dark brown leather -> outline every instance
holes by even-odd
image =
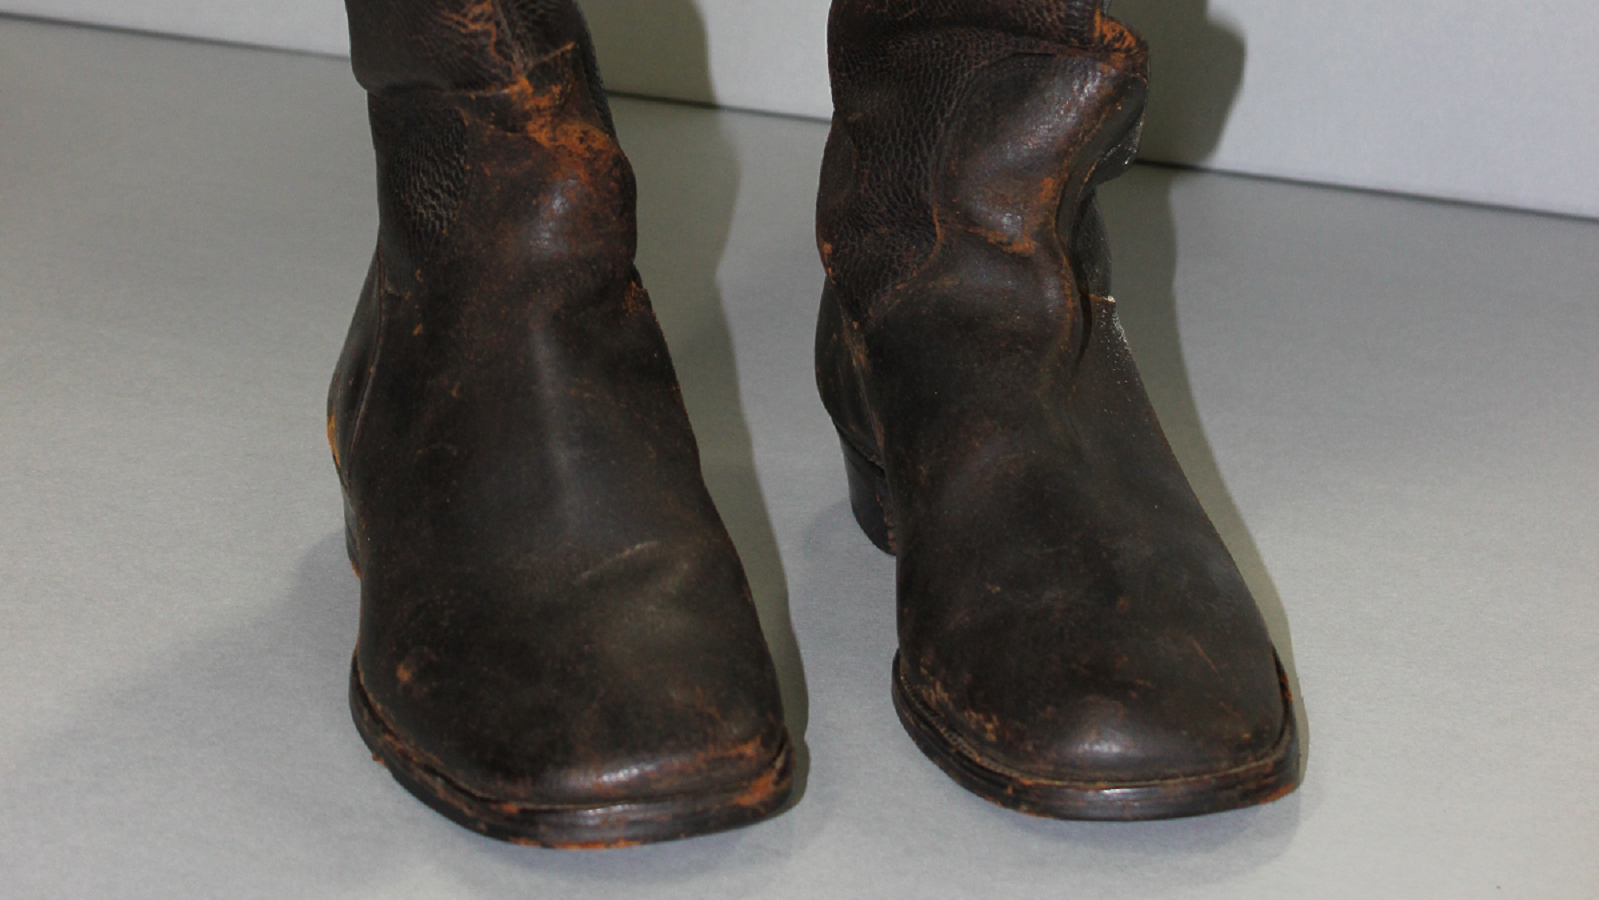
[[[1093,189],[1132,163],[1147,90],[1147,52],[1142,40],[1089,3],[1028,0],[834,0],[829,53],[836,109],[818,199],[818,240],[827,273],[816,351],[820,390],[845,442],[857,517],[878,543],[898,555],[899,652],[893,685],[901,719],[923,750],[962,784],[1002,804],[1043,815],[1086,818],[1146,818],[1195,814],[1273,799],[1296,784],[1298,767],[1292,708],[1261,616],[1230,555],[1195,497],[1157,424],[1114,315],[1107,248]]]
[[[348,0],[356,73],[368,90],[379,177],[380,231],[377,252],[329,394],[329,431],[346,499],[352,559],[362,577],[361,620],[351,684],[352,709],[364,737],[404,786],[457,821],[498,838],[557,846],[600,846],[666,839],[746,823],[776,810],[790,790],[792,757],[773,669],[740,563],[701,478],[697,450],[662,336],[635,268],[634,181],[609,122],[581,16],[570,1]]]

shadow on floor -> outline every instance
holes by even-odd
[[[1175,284],[1178,239],[1171,193],[1184,172],[1175,166],[1143,165],[1101,192],[1114,253],[1114,287],[1120,316],[1160,421],[1196,492],[1236,560],[1259,605],[1289,677],[1295,697],[1302,700],[1286,610],[1255,543],[1226,486],[1203,428],[1183,357]],[[1112,13],[1143,34],[1151,49],[1151,86],[1140,160],[1189,166],[1203,163],[1217,147],[1241,83],[1247,54],[1244,37],[1229,25],[1211,18],[1208,0],[1114,0]],[[1296,704],[1303,766],[1310,756],[1310,732],[1304,702]],[[1204,315],[1204,309],[1188,309],[1190,315]]]
[[[350,720],[345,691],[358,611],[359,584],[349,570],[341,533],[330,533],[309,549],[283,598],[262,608],[257,616],[163,654],[154,666],[89,699],[73,721],[33,747],[11,749],[15,766],[0,789],[0,844],[8,896],[333,896],[390,886],[407,895],[468,890],[471,896],[504,896],[511,888],[578,886],[591,882],[667,896],[686,882],[715,884],[724,897],[753,894],[782,868],[784,853],[742,851],[741,846],[780,847],[792,845],[793,816],[782,816],[755,828],[621,851],[586,853],[519,847],[490,840],[450,823],[407,794],[367,752]]]
[[[706,482],[739,551],[776,665],[788,727],[796,747],[796,784],[791,805],[803,797],[810,766],[805,734],[809,717],[803,665],[789,612],[787,578],[755,466],[750,431],[744,415],[732,339],[716,275],[728,241],[740,185],[739,159],[715,112],[618,100],[614,103],[621,142],[634,167],[639,187],[639,265],[667,339],[699,445]],[[594,29],[601,68],[609,78],[613,61],[623,68],[621,83],[635,83],[639,65],[661,73],[660,95],[709,98],[711,90],[704,24],[692,0],[661,0],[646,5],[591,2],[584,5]],[[629,141],[629,122],[652,135],[648,143]]]

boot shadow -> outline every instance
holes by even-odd
[[[663,98],[708,105],[714,102],[704,21],[694,0],[582,0],[581,5],[595,43],[598,58],[608,91],[614,94]]]
[[[370,754],[352,726],[345,692],[358,617],[359,583],[349,569],[341,529],[310,544],[283,595],[265,598],[221,627],[140,655],[145,665],[113,681],[97,683],[76,700],[74,714],[57,727],[6,748],[14,767],[0,789],[0,849],[8,897],[62,896],[62,876],[69,871],[72,896],[344,896],[417,885],[456,884],[471,896],[560,894],[560,884],[603,882],[634,891],[678,887],[713,874],[738,897],[754,893],[781,868],[786,855],[739,852],[764,841],[783,846],[792,816],[766,823],[764,838],[749,828],[641,847],[592,853],[522,847],[482,837],[445,819],[409,795]],[[178,595],[173,608],[203,602]]]
[[[1113,276],[1119,314],[1160,422],[1194,489],[1234,557],[1263,614],[1294,693],[1303,772],[1310,753],[1310,731],[1296,668],[1287,613],[1257,546],[1226,485],[1204,430],[1182,353],[1175,280],[1179,244],[1172,195],[1185,167],[1203,164],[1217,146],[1240,85],[1247,54],[1242,34],[1209,16],[1207,0],[1115,0],[1111,12],[1143,35],[1150,44],[1152,84],[1138,167],[1100,191],[1113,251]]]
[[[1247,55],[1244,37],[1226,23],[1212,19],[1207,8],[1210,0],[1112,0],[1110,13],[1142,34],[1150,45],[1151,75],[1147,117],[1139,151],[1139,160],[1184,165],[1202,164],[1216,148],[1241,84]]]
[[[639,266],[667,339],[699,446],[705,481],[740,553],[777,671],[787,723],[796,753],[794,790],[786,810],[803,797],[810,764],[804,736],[808,720],[808,699],[802,662],[790,615],[786,572],[757,474],[750,431],[743,413],[733,342],[716,276],[729,238],[741,173],[737,154],[714,111],[626,99],[627,90],[694,101],[710,100],[711,88],[705,27],[693,0],[658,0],[644,5],[625,0],[588,0],[583,6],[594,35],[599,64],[611,94],[621,142],[633,165],[639,186]],[[649,141],[629,140],[631,134],[649,134]]]

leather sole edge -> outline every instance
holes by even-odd
[[[559,849],[608,849],[674,840],[746,826],[773,814],[786,803],[793,788],[794,750],[786,730],[772,762],[757,777],[743,784],[716,791],[586,807],[557,806],[541,807],[483,797],[456,784],[450,777],[415,758],[377,713],[363,687],[356,661],[352,659],[348,700],[357,730],[373,755],[402,787],[429,807],[459,825],[486,836],[516,844]]]
[[[937,715],[920,703],[904,680],[899,653],[893,661],[893,702],[903,727],[921,751],[963,788],[1003,807],[1039,817],[1080,820],[1133,821],[1189,817],[1268,803],[1291,793],[1299,784],[1298,730],[1292,695],[1279,658],[1277,668],[1284,707],[1284,726],[1269,755],[1219,772],[1140,782],[1077,782],[1033,777],[1005,771],[956,738],[952,740],[953,731],[939,726]]]

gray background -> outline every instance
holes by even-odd
[[[0,897],[1311,897],[1599,897],[1599,466],[1599,223],[1141,166],[1104,191],[1125,328],[1171,441],[1261,602],[1304,704],[1308,757],[1302,790],[1268,806],[1186,821],[1134,824],[1055,823],[1005,812],[960,790],[915,751],[889,706],[893,567],[853,526],[833,433],[812,387],[810,347],[820,272],[812,242],[811,207],[823,125],[629,100],[616,104],[623,140],[641,176],[641,268],[654,294],[704,452],[706,475],[750,573],[805,764],[799,803],[760,826],[668,845],[588,854],[517,848],[478,838],[423,808],[373,763],[350,724],[344,694],[359,588],[343,557],[339,497],[324,439],[323,392],[370,254],[376,212],[363,98],[340,61],[0,20],[0,681]]]
[[[1114,0],[1114,13],[1143,31],[1151,42],[1155,74],[1145,158],[1228,170],[1599,217],[1599,180],[1591,175],[1599,150],[1599,7],[1591,0],[1337,0]],[[825,22],[829,0],[581,0],[595,31],[608,81],[626,92],[709,101],[735,107],[821,117],[830,115],[825,66]],[[0,10],[326,53],[346,53],[347,40],[341,0],[0,0]]]

